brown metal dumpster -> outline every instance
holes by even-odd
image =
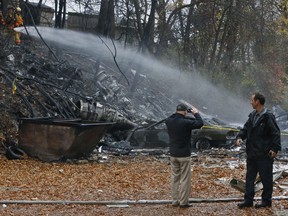
[[[84,121],[77,119],[56,119],[34,118],[24,118],[20,120],[19,129],[19,147],[25,151],[29,156],[36,157],[44,161],[52,161],[70,158],[78,158],[90,154],[95,148],[109,127],[115,123],[111,122],[98,122]]]

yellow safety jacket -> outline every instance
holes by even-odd
[[[18,27],[23,25],[23,19],[21,15],[19,14],[15,14],[15,26]]]

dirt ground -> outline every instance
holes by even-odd
[[[63,162],[45,163],[35,159],[27,158],[16,160],[7,160],[5,156],[0,154],[1,168],[0,188],[1,192],[0,205],[0,215],[118,215],[155,215],[159,216],[178,215],[265,215],[288,215],[288,200],[275,200],[271,209],[258,209],[252,208],[245,210],[238,210],[237,202],[199,203],[193,203],[194,207],[187,209],[181,209],[166,203],[162,204],[134,204],[118,206],[114,205],[93,204],[8,204],[2,201],[8,200],[51,201],[119,201],[128,200],[132,201],[143,200],[170,200],[170,169],[168,157],[142,156],[116,156],[108,155],[107,159],[95,162],[81,161],[74,163]],[[193,169],[191,198],[240,198],[244,195],[230,186],[229,181],[234,177],[244,180],[245,172],[245,164],[243,160],[235,158],[218,158],[202,155],[193,158]],[[282,191],[275,185],[274,196],[284,195]],[[283,178],[278,181],[286,183],[287,179]],[[255,196],[261,196],[260,191]]]

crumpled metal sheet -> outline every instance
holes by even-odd
[[[244,181],[237,179],[233,178],[230,182],[231,187],[234,188],[239,191],[243,193],[245,193],[245,189],[246,183]],[[284,171],[280,171],[273,173],[273,182],[280,178],[280,177],[284,177],[288,175],[288,172],[283,170]],[[255,192],[260,191],[262,188],[263,190],[263,185],[261,181],[260,177],[256,179],[254,188]]]

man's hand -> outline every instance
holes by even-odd
[[[193,115],[199,112],[194,106],[193,108],[192,106],[191,111]]]
[[[240,138],[238,138],[235,143],[236,146],[240,146],[243,142],[244,141]]]
[[[275,158],[277,155],[277,153],[271,150],[270,149],[269,154],[270,158]]]

